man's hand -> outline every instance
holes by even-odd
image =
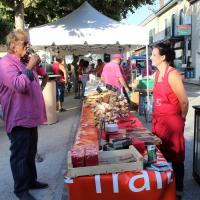
[[[37,54],[33,54],[30,58],[28,64],[27,65],[27,69],[32,70],[33,66],[34,68],[38,62],[39,62],[40,58]]]

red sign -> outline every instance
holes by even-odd
[[[176,198],[175,183],[174,178],[171,172],[161,172],[146,170],[148,171],[144,170],[140,172],[126,172],[117,174],[99,175],[91,176],[79,177],[72,179],[69,177],[65,177],[65,182],[68,188],[69,194],[69,200],[93,200],[91,199],[100,200],[110,200],[108,199],[117,200],[124,200],[122,199],[131,200],[135,199],[166,200],[175,200]]]
[[[191,35],[191,26],[189,25],[179,25],[178,28],[177,32],[178,34],[176,35],[183,36]]]
[[[189,30],[191,28],[187,25],[180,25],[179,28],[179,30]]]

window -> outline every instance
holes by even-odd
[[[168,32],[167,27],[168,29],[167,24],[167,19],[165,19],[165,35],[167,38]]]
[[[188,44],[188,50],[191,50],[191,39],[189,39]]]
[[[149,43],[153,43],[153,38],[155,35],[155,28],[154,28],[150,30],[149,33]]]
[[[175,14],[172,14],[172,18],[171,21],[172,19],[171,25],[172,23],[172,36],[175,36],[175,30],[176,26],[175,19]]]
[[[179,13],[179,24],[182,25],[183,24],[183,20],[184,16],[183,9],[181,9]]]

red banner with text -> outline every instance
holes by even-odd
[[[105,175],[99,175],[91,176],[79,177],[72,179],[66,176],[65,181],[68,188],[69,196],[69,200],[111,200],[109,199],[116,200],[134,200],[132,199],[139,200],[145,199],[152,200],[175,200],[176,198],[175,183],[172,171],[165,172],[161,172],[148,170],[144,170],[140,172],[128,172],[120,173]]]

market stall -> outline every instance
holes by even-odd
[[[172,169],[160,152],[156,150],[156,156],[150,158],[149,152],[145,147],[157,145],[161,143],[160,139],[153,135],[149,130],[145,129],[140,121],[126,109],[126,101],[119,95],[111,91],[104,91],[99,94],[95,92],[89,95],[83,105],[81,118],[74,145],[68,155],[68,170],[64,180],[68,188],[70,200],[81,200],[92,199],[107,200],[109,199],[120,200],[124,199],[129,200],[133,199],[172,200],[176,199],[175,183]],[[106,129],[107,125],[117,123],[117,129],[111,130]],[[105,126],[102,126],[102,117],[104,118]],[[115,115],[117,112],[119,115]]]
[[[148,71],[149,63],[148,53],[149,35],[148,30],[144,27],[124,24],[114,20],[104,15],[91,6],[86,0],[81,6],[68,15],[54,22],[35,27],[29,29],[29,34],[30,40],[32,47],[36,50],[44,50],[53,54],[68,55],[85,55],[89,53],[96,54],[104,54],[125,53],[131,50],[137,49],[146,46],[146,54],[147,88],[149,88],[149,69]],[[147,89],[147,110],[149,113],[150,106],[149,93]]]
[[[81,6],[68,15],[54,22],[35,27],[29,29],[29,34],[30,40],[32,47],[36,50],[44,50],[53,54],[68,55],[85,55],[89,53],[96,54],[101,54],[108,53],[106,54],[122,53],[142,47],[146,46],[146,51],[147,59],[146,57],[147,69],[148,69],[148,50],[149,36],[148,31],[145,27],[139,26],[127,25],[114,20],[104,15],[91,6],[86,0]],[[149,94],[147,91],[147,109],[149,109]],[[149,87],[149,80],[147,79],[147,87]],[[148,78],[148,70],[147,71],[147,76]]]

